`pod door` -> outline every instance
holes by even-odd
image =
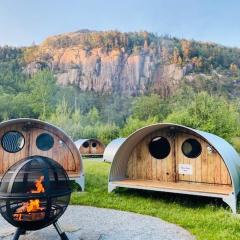
[[[147,136],[138,143],[134,148],[129,158],[128,164],[127,175],[127,179],[134,179],[149,180],[165,182],[174,182],[176,174],[175,173],[175,164],[174,151],[175,153],[174,144],[174,137],[170,135],[168,131],[161,130],[151,134]]]
[[[152,168],[153,180],[157,180],[163,182],[171,182],[175,181],[175,175],[176,175],[175,171],[174,150],[175,152],[174,145],[174,140],[168,132],[162,131],[157,134],[152,135],[148,145],[150,156],[151,154],[152,162]]]
[[[218,184],[227,185],[231,184],[230,177],[226,166],[220,155],[215,151],[212,146],[202,139],[193,135],[184,133],[177,133],[175,140],[175,147],[176,169],[176,181],[194,182],[201,183]]]

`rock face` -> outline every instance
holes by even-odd
[[[90,91],[110,93],[114,92],[132,95],[145,93],[150,91],[159,93],[164,96],[168,95],[176,89],[184,75],[188,72],[189,66],[184,67],[174,64],[164,63],[161,51],[154,51],[150,48],[142,48],[136,53],[132,52],[130,53],[123,48],[113,48],[110,50],[98,47],[87,49],[80,45],[70,45],[62,47],[55,47],[43,44],[38,47],[38,52],[37,57],[26,65],[24,72],[30,75],[36,73],[39,69],[47,68],[51,69],[57,78],[58,83],[64,85],[74,85],[85,91]]]

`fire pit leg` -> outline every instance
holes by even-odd
[[[56,222],[54,223],[53,224],[56,230],[61,238],[61,240],[69,240],[65,232],[64,233],[57,222]]]
[[[21,234],[22,235],[26,233],[27,232],[23,229],[19,228],[18,227],[14,235],[13,240],[18,240]]]

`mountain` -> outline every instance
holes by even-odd
[[[116,31],[97,31],[81,30],[76,32],[57,35],[48,38],[39,45],[18,49],[17,52],[18,59],[20,58],[22,72],[27,75],[32,75],[38,71],[46,68],[52,71],[56,77],[59,84],[64,85],[73,85],[84,91],[92,91],[102,93],[115,93],[133,95],[155,92],[164,97],[168,96],[175,92],[178,88],[185,84],[190,85],[197,90],[207,90],[211,92],[220,91],[232,96],[239,95],[240,75],[240,49],[236,48],[229,48],[213,43],[173,38],[166,36],[159,37],[154,34],[146,32],[136,32],[124,33]],[[0,52],[0,61],[6,60],[9,56]],[[15,58],[12,56],[11,61]]]

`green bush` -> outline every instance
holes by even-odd
[[[240,116],[234,103],[230,103],[222,97],[211,96],[205,92],[200,92],[202,93],[197,94],[189,106],[185,106],[172,112],[166,119],[167,122],[182,124],[190,127],[213,133],[222,137],[230,141],[232,136],[236,136],[240,134],[239,123]]]
[[[145,121],[137,119],[138,118],[133,118],[131,115],[127,120],[125,125],[124,126],[120,131],[120,136],[122,137],[126,137],[133,133],[134,132],[138,129],[151,124],[157,123],[158,121],[156,117],[150,118]]]
[[[64,98],[57,106],[55,112],[48,118],[46,120],[58,126],[64,130],[74,141],[80,138],[96,138],[100,140],[106,144],[115,138],[117,138],[119,134],[119,128],[114,124],[107,124],[101,123],[99,116],[98,110],[95,108],[91,109],[86,115],[81,115],[80,110],[73,110],[66,101]]]
[[[133,118],[138,119],[143,121],[147,121],[150,118],[157,118],[158,122],[162,120],[166,117],[169,112],[169,110],[167,102],[162,99],[159,95],[155,94],[152,94],[148,96],[142,96],[135,98],[132,104],[132,114]]]
[[[236,150],[240,153],[240,137],[233,137],[231,140],[231,142]]]

